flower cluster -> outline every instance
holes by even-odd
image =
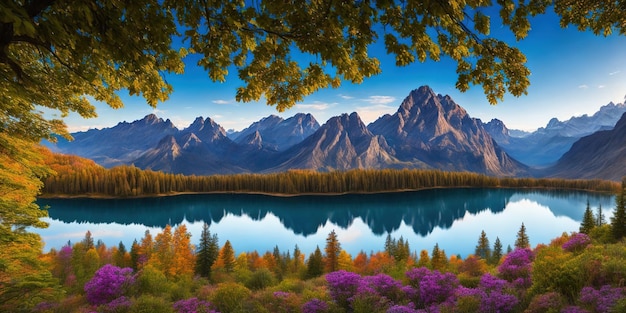
[[[174,303],[173,307],[177,313],[220,313],[212,309],[212,305],[209,301],[200,300],[194,297],[188,299],[180,300]]]
[[[557,292],[549,292],[544,294],[539,295],[533,298],[526,311],[526,312],[531,313],[541,313],[551,311],[557,311],[561,309],[565,301],[561,295]]]
[[[580,251],[587,247],[591,242],[591,240],[589,236],[583,233],[578,233],[573,235],[572,235],[568,241],[562,245],[562,248],[567,251],[571,252]]]
[[[585,287],[581,290],[580,297],[580,302],[586,306],[590,307],[594,312],[603,313],[611,312],[611,308],[621,299],[625,296],[625,292],[624,288],[614,287],[607,285],[603,285],[600,289],[596,289],[592,287]]]
[[[84,285],[85,294],[88,302],[95,305],[106,304],[122,296],[128,287],[134,283],[135,278],[132,274],[133,270],[130,268],[122,268],[109,264],[107,264],[96,271],[93,278]]]
[[[509,282],[513,283],[515,287],[524,288],[528,288],[531,284],[531,270],[533,258],[533,253],[530,249],[526,248],[524,249],[517,249],[507,255],[502,264],[498,267],[498,271],[501,277]]]
[[[303,304],[302,309],[302,313],[319,313],[326,312],[329,308],[327,303],[319,299],[315,298]]]

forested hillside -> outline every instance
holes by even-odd
[[[93,162],[72,156],[56,155],[46,158],[56,173],[47,177],[42,192],[43,196],[97,196],[120,197],[149,196],[182,193],[232,192],[282,194],[343,193],[387,192],[445,187],[489,187],[574,189],[613,192],[619,190],[619,183],[610,181],[516,178],[497,178],[469,172],[447,172],[435,170],[359,170],[324,172],[319,172],[304,170],[293,170],[281,173],[198,176],[189,176],[144,170],[129,166],[123,166],[107,169],[94,164]]]

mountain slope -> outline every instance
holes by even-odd
[[[320,126],[316,119],[310,114],[299,113],[285,120],[275,115],[271,115],[260,120],[252,124],[247,128],[240,132],[236,132],[229,134],[229,138],[233,139],[237,143],[244,144],[250,140],[249,135],[258,136],[262,139],[262,146],[265,148],[279,151],[283,151],[300,142],[315,132]],[[254,135],[257,131],[259,135]]]
[[[294,146],[278,156],[276,160],[276,165],[270,168],[269,172],[283,171],[291,169],[337,170],[344,170],[358,168],[382,168],[392,166],[399,162],[389,154],[389,148],[383,138],[372,134],[361,120],[357,113],[353,113],[331,118],[313,134],[300,143]]]
[[[546,126],[522,137],[514,136],[509,136],[509,134],[502,134],[502,128],[494,127],[495,125],[488,126],[487,129],[499,145],[509,154],[518,160],[526,164],[534,166],[546,166],[554,163],[566,152],[572,147],[572,144],[582,137],[593,133],[600,130],[605,130],[612,129],[617,121],[626,111],[626,104],[618,104],[610,103],[600,108],[593,116],[584,115],[577,117],[573,117],[565,121],[560,121],[555,118],[551,119]]]
[[[591,135],[582,138],[573,144],[570,150],[562,156],[554,166],[546,170],[546,176],[565,178],[577,178],[588,179],[595,178],[619,181],[626,175],[626,131],[626,112],[621,117],[613,129],[609,130],[599,131]]]
[[[464,109],[457,104],[448,96],[437,95],[427,86],[423,86],[418,89],[414,90],[404,100],[395,114],[383,116],[367,127],[374,134],[381,135],[396,152],[395,156],[401,161],[410,162],[418,160],[433,168],[458,171],[469,171],[499,176],[521,175],[527,173],[527,167],[511,158],[498,146],[485,129],[481,121],[470,117]]]
[[[122,122],[111,128],[105,128],[100,130],[94,129],[84,132],[73,133],[74,141],[68,141],[60,138],[56,144],[45,144],[54,151],[72,154],[91,159],[104,166],[109,167],[124,164],[128,164],[138,157],[147,150],[155,146],[166,136],[176,134],[178,130],[169,119],[165,121],[153,114],[149,114],[142,119],[130,123]]]

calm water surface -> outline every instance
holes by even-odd
[[[516,234],[522,222],[526,225],[531,244],[545,243],[565,232],[577,231],[588,200],[594,211],[600,205],[608,221],[615,205],[614,197],[595,193],[564,191],[537,191],[506,189],[439,189],[411,192],[363,195],[276,197],[271,196],[230,194],[192,195],[138,199],[39,199],[38,204],[49,207],[49,229],[36,230],[46,242],[46,249],[59,248],[68,242],[80,241],[88,229],[96,240],[101,240],[108,246],[117,245],[121,240],[129,250],[134,239],[140,241],[147,229],[155,236],[166,224],[176,225],[185,224],[192,236],[192,243],[198,244],[203,222],[209,223],[211,232],[219,235],[220,246],[229,239],[237,253],[256,250],[261,254],[278,246],[281,251],[292,250],[297,244],[304,253],[311,253],[318,245],[323,249],[328,233],[335,229],[342,247],[353,256],[362,250],[367,252],[383,250],[385,239],[388,233],[397,239],[401,236],[409,241],[411,250],[431,249],[436,243],[449,254],[465,256],[473,252],[481,230],[485,230],[492,245],[498,236],[505,247],[513,246]]]

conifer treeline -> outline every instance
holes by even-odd
[[[98,166],[56,166],[50,164],[57,172],[44,180],[43,196],[67,195],[72,196],[100,196],[123,197],[148,196],[181,193],[205,193],[214,192],[231,193],[305,194],[326,193],[358,193],[381,192],[447,187],[535,188],[573,189],[617,193],[619,189],[619,183],[610,181],[594,180],[537,179],[529,178],[499,178],[468,172],[447,172],[436,170],[403,169],[359,170],[324,172],[318,172],[306,170],[295,170],[279,173],[220,175],[202,176],[174,174],[139,169],[133,166],[121,166],[109,169]]]

